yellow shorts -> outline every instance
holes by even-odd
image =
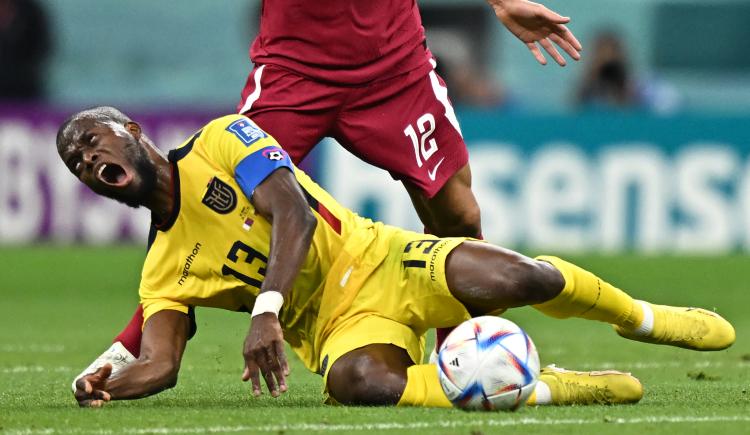
[[[465,307],[449,291],[445,275],[445,264],[449,253],[468,238],[438,238],[434,236],[401,230],[391,231],[385,230],[379,236],[389,237],[386,245],[380,245],[389,252],[359,289],[350,306],[337,317],[333,326],[322,343],[320,354],[320,370],[326,386],[329,369],[339,357],[351,351],[370,344],[393,344],[406,350],[415,363],[421,363],[424,356],[425,333],[430,328],[455,326],[470,317]]]

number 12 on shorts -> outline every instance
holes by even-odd
[[[417,166],[421,168],[426,161],[439,149],[435,139],[431,137],[435,130],[435,117],[430,113],[426,113],[419,117],[416,123],[417,129],[410,123],[404,130],[404,134],[411,139],[414,149]]]

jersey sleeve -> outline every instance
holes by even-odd
[[[294,172],[293,164],[289,156],[272,137],[265,132],[247,117],[240,115],[234,115],[221,118],[212,126],[211,130],[205,139],[207,147],[220,167],[232,175],[247,197],[251,198],[256,187],[278,168],[286,168]]]

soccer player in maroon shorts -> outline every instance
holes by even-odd
[[[416,0],[385,0],[376,2],[348,0],[278,0],[262,3],[260,30],[250,49],[250,56],[255,66],[250,73],[237,110],[247,115],[282,144],[297,165],[322,138],[331,137],[360,159],[385,170],[403,183],[426,230],[436,235],[481,237],[480,211],[472,190],[467,150],[444,83],[434,70],[435,63],[427,45]],[[540,46],[562,67],[566,62],[554,46],[560,47],[574,59],[579,59],[581,46],[565,25],[569,20],[539,4],[523,0],[487,0],[499,20],[524,43],[541,64],[547,64]],[[140,353],[142,314],[140,305],[129,324],[114,340],[136,358]],[[438,330],[438,341],[445,335]]]

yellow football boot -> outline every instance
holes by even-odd
[[[544,383],[549,389],[549,396],[543,401],[534,393],[527,404],[532,406],[544,404],[559,405],[623,404],[636,403],[643,397],[643,387],[639,380],[630,374],[613,370],[599,371],[573,371],[560,368],[551,365],[541,369],[539,381]],[[536,394],[539,392],[539,386],[537,386]]]
[[[649,343],[669,345],[695,350],[706,351],[713,351],[725,349],[733,344],[735,340],[735,331],[730,323],[714,312],[699,308],[685,307],[676,307],[652,304],[641,301],[636,301],[643,305],[645,320],[639,328],[628,330],[615,325],[615,331],[620,335],[626,338]]]

